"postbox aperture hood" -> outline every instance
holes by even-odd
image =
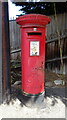
[[[24,15],[17,18],[16,19],[17,24],[18,24],[25,27],[26,25],[26,27],[29,26],[27,27],[32,26],[44,26],[48,24],[48,22],[49,24],[51,19],[47,16],[39,14],[26,14],[28,15]]]

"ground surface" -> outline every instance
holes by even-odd
[[[20,89],[17,88],[19,87],[15,88],[17,87],[12,87],[12,99],[9,104],[4,104],[0,105],[0,119],[3,118],[65,118],[66,116],[66,112],[65,114],[67,107],[66,109],[67,105],[67,94],[64,94],[67,92],[67,88],[62,87],[64,88],[61,88],[56,87],[48,88],[47,86],[46,91],[46,97],[44,98],[44,102],[37,107],[33,108],[27,107],[23,104],[22,99],[23,99],[21,95]]]

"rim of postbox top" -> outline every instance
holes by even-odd
[[[17,18],[16,19],[17,24],[18,24],[23,27],[34,26],[40,26],[44,27],[45,25],[49,24],[51,20],[48,16],[40,14],[27,14],[22,16],[21,16]]]

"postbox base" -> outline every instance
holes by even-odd
[[[22,100],[25,105],[25,106],[30,107],[38,107],[43,104],[44,98],[45,96],[45,92],[39,93],[41,94],[33,95],[28,95],[23,92],[22,91],[23,99],[24,100]]]

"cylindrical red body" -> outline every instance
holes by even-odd
[[[30,15],[25,15],[20,17],[16,19],[16,21],[21,27],[20,26],[21,32],[21,53],[22,69],[22,89],[24,93],[35,95],[40,93],[44,92],[44,73],[45,57],[45,48],[46,32],[46,23],[47,25],[50,21],[50,20],[47,16],[36,14],[28,14]]]

